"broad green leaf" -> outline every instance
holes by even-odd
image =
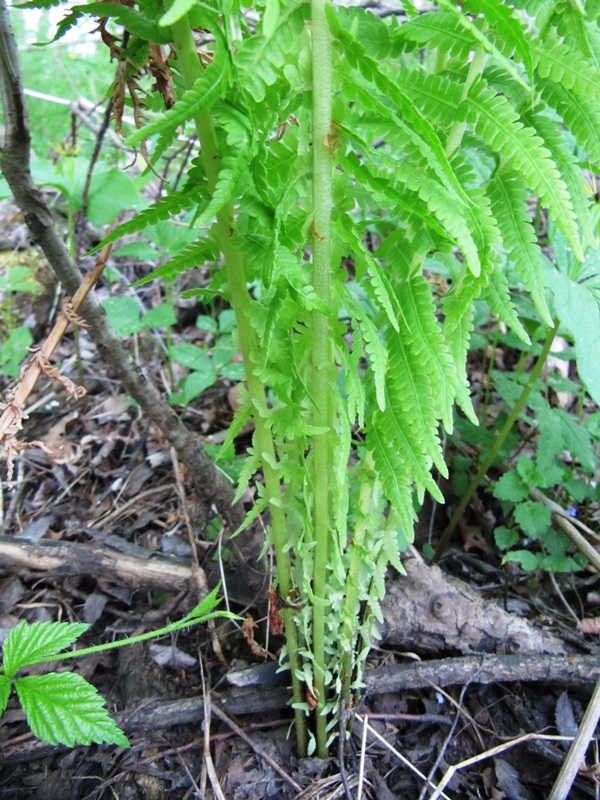
[[[27,348],[33,344],[33,338],[31,332],[27,326],[19,326],[14,330],[0,346],[0,373],[12,378],[18,378],[21,364],[28,354]]]
[[[171,304],[166,303],[162,303],[144,314],[141,319],[141,326],[145,328],[166,328],[176,324],[177,318]]]
[[[140,308],[135,300],[131,297],[113,297],[105,299],[101,304],[105,311],[109,321],[117,336],[126,336],[140,331],[142,327],[140,320]]]
[[[175,361],[190,369],[201,371],[206,371],[210,366],[210,360],[205,349],[203,349],[192,344],[183,342],[175,345],[171,347],[170,352],[171,358]]]
[[[520,479],[518,475],[513,470],[501,476],[495,485],[493,494],[498,500],[509,501],[515,503],[523,500],[528,497],[528,489]]]
[[[78,744],[89,745],[93,742],[100,744],[115,744],[124,748],[130,747],[126,737],[109,715],[102,698],[94,687],[78,674],[66,672],[20,678],[15,681],[15,688],[32,732],[40,739],[54,745],[61,744],[72,747]]]
[[[5,674],[10,678],[22,667],[33,664],[42,659],[56,655],[67,648],[88,629],[89,625],[82,623],[50,622],[49,621],[30,623],[22,620],[10,631],[3,645],[3,657]]]
[[[27,266],[15,266],[7,269],[6,276],[0,275],[0,290],[24,293],[31,293],[39,290],[40,286],[33,276],[31,268]]]
[[[527,536],[534,538],[538,538],[544,534],[551,524],[551,513],[549,508],[544,504],[533,501],[528,501],[518,504],[514,513],[515,520],[519,525]]]
[[[211,365],[209,364],[201,369],[192,371],[183,381],[181,392],[176,394],[176,401],[186,405],[199,396],[207,389],[215,384],[217,377]]]
[[[120,169],[113,169],[106,172],[102,172],[94,175],[91,182],[86,211],[86,217],[94,225],[103,226],[113,223],[119,213],[124,210],[129,209],[139,210],[147,204],[141,197],[130,177]]]
[[[518,562],[525,571],[532,571],[538,569],[539,565],[539,557],[527,550],[514,550],[516,551],[511,551],[504,556],[502,560],[502,564],[512,561]]]
[[[506,550],[515,545],[519,539],[519,534],[515,531],[507,529],[505,526],[499,526],[494,529],[494,539],[499,549]]]
[[[600,342],[600,311],[596,299],[586,286],[576,283],[555,269],[548,269],[546,276],[547,283],[553,294],[554,306],[562,327],[574,340],[579,375],[596,404],[600,404],[600,361],[595,347],[591,343]]]

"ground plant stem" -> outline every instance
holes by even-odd
[[[437,563],[443,554],[450,538],[468,505],[495,459],[526,403],[527,399],[540,375],[549,354],[558,329],[558,321],[549,331],[540,354],[530,374],[529,378],[502,429],[499,433],[492,447],[473,478],[455,511],[451,520],[442,537],[434,554],[433,561]]]
[[[233,310],[235,312],[249,395],[252,401],[255,426],[255,442],[259,450],[271,515],[271,527],[276,558],[279,586],[282,596],[286,598],[292,588],[290,557],[286,549],[286,522],[279,476],[275,467],[276,459],[272,434],[265,421],[267,406],[264,386],[254,373],[254,361],[257,351],[256,335],[246,314],[252,300],[247,288],[243,257],[236,242],[233,207],[228,203],[217,215],[217,225],[221,249],[223,254]],[[187,16],[170,26],[186,88],[191,88],[202,72]],[[220,155],[214,123],[210,112],[202,112],[194,117],[201,148],[203,162],[210,190],[214,190],[217,181]],[[298,636],[292,608],[281,612],[285,622],[285,632],[292,679],[294,703],[301,703],[303,699],[298,674]],[[302,756],[307,751],[304,713],[297,709],[295,713],[298,749]]]
[[[331,480],[334,400],[332,393],[333,348],[331,326],[332,305],[331,290],[331,227],[333,167],[331,110],[332,96],[332,44],[326,16],[326,0],[311,0],[312,43],[313,112],[312,133],[313,159],[313,285],[317,294],[330,311],[329,315],[313,311],[311,322],[312,341],[311,394],[314,405],[314,424],[325,431],[314,436],[312,459],[314,498],[314,530],[315,546],[313,588],[313,629],[314,685],[317,703],[316,716],[317,754],[322,758],[327,757],[327,734],[324,708],[326,700],[325,667],[325,625],[328,565],[331,530]]]

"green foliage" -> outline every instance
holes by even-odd
[[[27,326],[19,326],[12,331],[0,346],[0,373],[12,378],[16,378],[19,376],[20,366],[27,355],[28,349],[33,343],[33,338],[31,332]]]
[[[71,747],[77,744],[105,743],[128,747],[129,741],[109,716],[102,699],[94,688],[82,676],[71,673],[53,673],[23,677],[15,677],[18,671],[42,660],[52,658],[58,660],[62,651],[69,647],[90,626],[82,623],[62,623],[40,622],[30,624],[22,621],[9,632],[3,647],[3,675],[0,675],[0,711],[4,713],[13,684],[32,731],[37,737],[52,744],[63,744]]]
[[[105,241],[140,232],[187,211],[193,237],[151,276],[170,280],[205,260],[224,263],[207,287],[191,291],[230,303],[235,313],[248,386],[231,430],[238,431],[252,415],[256,433],[240,478],[238,492],[261,471],[255,514],[269,506],[280,590],[300,609],[295,615],[284,612],[300,734],[306,687],[317,699],[315,727],[319,755],[325,755],[341,698],[348,706],[350,687],[360,688],[372,619],[378,615],[387,564],[399,566],[398,549],[411,540],[416,509],[426,490],[442,501],[435,474],[447,475],[440,434],[468,424],[453,418],[454,403],[476,424],[466,373],[469,342],[482,302],[505,323],[524,354],[539,349],[538,338],[558,316],[573,345],[579,374],[594,398],[598,396],[598,368],[583,335],[599,326],[600,280],[589,259],[597,247],[597,213],[585,193],[582,167],[597,169],[600,74],[595,59],[596,22],[564,4],[473,0],[461,5],[445,0],[438,9],[401,21],[323,3],[270,2],[254,31],[231,7],[178,0],[165,13],[156,5],[93,4],[74,7],[58,32],[62,33],[83,14],[103,10],[129,28],[128,52],[146,53],[148,43],[174,39],[169,67],[179,100],[167,111],[149,101],[145,126],[129,138],[136,143],[149,136],[155,142],[154,161],[176,147],[179,128],[198,135],[201,146],[182,183],[117,228]],[[496,487],[516,530],[539,549],[515,549],[514,530],[503,527],[497,542],[523,563],[548,569],[575,568],[562,539],[550,528],[547,511],[522,493],[529,480],[547,488],[591,471],[596,446],[536,389],[528,403],[539,419],[540,445],[531,474],[523,467]],[[175,345],[170,354],[190,370],[180,397],[186,403],[232,364],[217,353],[231,348],[219,321],[214,349]],[[518,399],[527,376],[518,370],[516,376],[493,374],[494,386],[510,409]],[[538,222],[547,215],[557,261],[549,260],[540,249]],[[430,278],[442,265],[447,292],[441,301],[432,291]],[[190,28],[208,30],[212,36],[198,59]],[[576,464],[570,477],[560,455],[567,448]],[[524,315],[519,301],[525,290],[535,305]],[[351,487],[348,464],[356,462],[357,488]],[[144,322],[132,311],[130,330]],[[366,236],[378,243],[374,254]]]
[[[19,672],[32,666],[95,653],[158,637],[218,617],[236,618],[232,613],[215,611],[218,602],[219,585],[184,618],[159,630],[115,642],[64,653],[90,626],[85,623],[41,622],[28,623],[23,620],[10,630],[3,644],[3,664],[0,670],[0,716],[6,710],[13,687],[32,731],[40,739],[54,745],[60,744],[72,747],[78,744],[105,743],[127,748],[130,742],[111,718],[97,690],[80,675],[68,672],[38,674],[19,677]]]

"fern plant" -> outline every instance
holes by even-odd
[[[596,244],[597,218],[582,167],[594,168],[600,156],[599,0],[574,3],[539,0],[445,0],[421,13],[407,0],[402,14],[383,19],[363,8],[336,8],[326,0],[257,0],[257,26],[248,24],[236,0],[175,0],[164,8],[153,0],[140,0],[136,7],[108,3],[74,6],[59,27],[59,36],[86,14],[101,15],[101,31],[129,31],[110,46],[121,65],[112,93],[122,103],[136,71],[153,71],[158,45],[172,52],[156,90],[167,96],[166,81],[179,99],[167,111],[145,110],[147,122],[128,139],[131,145],[149,140],[154,161],[167,151],[181,127],[198,137],[200,149],[183,185],[111,233],[110,240],[195,206],[196,242],[147,280],[195,267],[208,251],[222,254],[208,291],[222,296],[235,311],[247,384],[225,448],[251,415],[256,425],[238,492],[255,476],[259,498],[252,515],[270,510],[269,538],[276,554],[278,586],[271,595],[285,626],[299,749],[325,756],[335,735],[344,736],[353,694],[358,691],[389,564],[401,571],[400,554],[410,540],[417,507],[426,492],[443,501],[432,471],[447,474],[439,430],[452,430],[454,405],[476,423],[465,368],[475,302],[481,300],[524,341],[529,341],[508,289],[506,266],[513,265],[547,325],[560,310],[544,290],[549,282],[530,212],[548,213],[578,262]],[[437,305],[427,278],[433,261],[445,263],[450,289]]]

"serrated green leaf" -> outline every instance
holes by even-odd
[[[525,534],[534,538],[538,538],[544,534],[551,524],[551,512],[547,505],[533,501],[526,501],[518,504],[514,513],[515,520],[519,525]]]
[[[516,531],[510,530],[503,526],[499,526],[494,529],[494,539],[499,549],[506,550],[515,545],[519,541],[519,536]]]
[[[12,686],[12,681],[8,676],[4,675],[0,675],[0,716],[3,714],[8,704],[9,699]]]
[[[515,550],[507,553],[502,560],[502,564],[512,561],[518,562],[525,571],[532,571],[539,568],[539,557],[527,550]]]
[[[166,328],[176,324],[177,318],[171,304],[165,303],[161,303],[144,314],[141,319],[141,326],[145,328]]]
[[[42,622],[28,623],[22,620],[9,633],[3,645],[3,657],[5,674],[10,678],[21,668],[28,665],[37,663],[40,659],[44,659],[58,654],[76,641],[90,626],[85,623]]]
[[[126,737],[109,715],[102,698],[94,687],[78,674],[66,672],[20,678],[15,681],[15,688],[29,725],[35,736],[44,741],[54,745],[62,744],[71,747],[78,744],[89,745],[93,742],[100,744],[114,744],[128,749],[129,743]]]
[[[225,81],[226,71],[223,59],[215,57],[214,62],[207,68],[202,76],[195,81],[193,87],[185,92],[169,110],[163,112],[161,118],[144,126],[127,138],[126,145],[132,146],[157,133],[162,133],[166,130],[175,128],[210,108],[221,94],[221,83]]]
[[[142,327],[140,320],[140,308],[136,301],[131,297],[110,297],[100,303],[105,311],[111,326],[115,332],[119,337],[126,336],[139,332]]]
[[[183,622],[187,620],[200,620],[204,617],[212,612],[220,603],[222,598],[218,597],[221,586],[219,582],[212,591],[190,612],[181,620]]]
[[[525,499],[528,497],[528,487],[523,483],[515,472],[511,471],[501,476],[495,485],[493,493],[496,498],[500,500],[516,503]]]

